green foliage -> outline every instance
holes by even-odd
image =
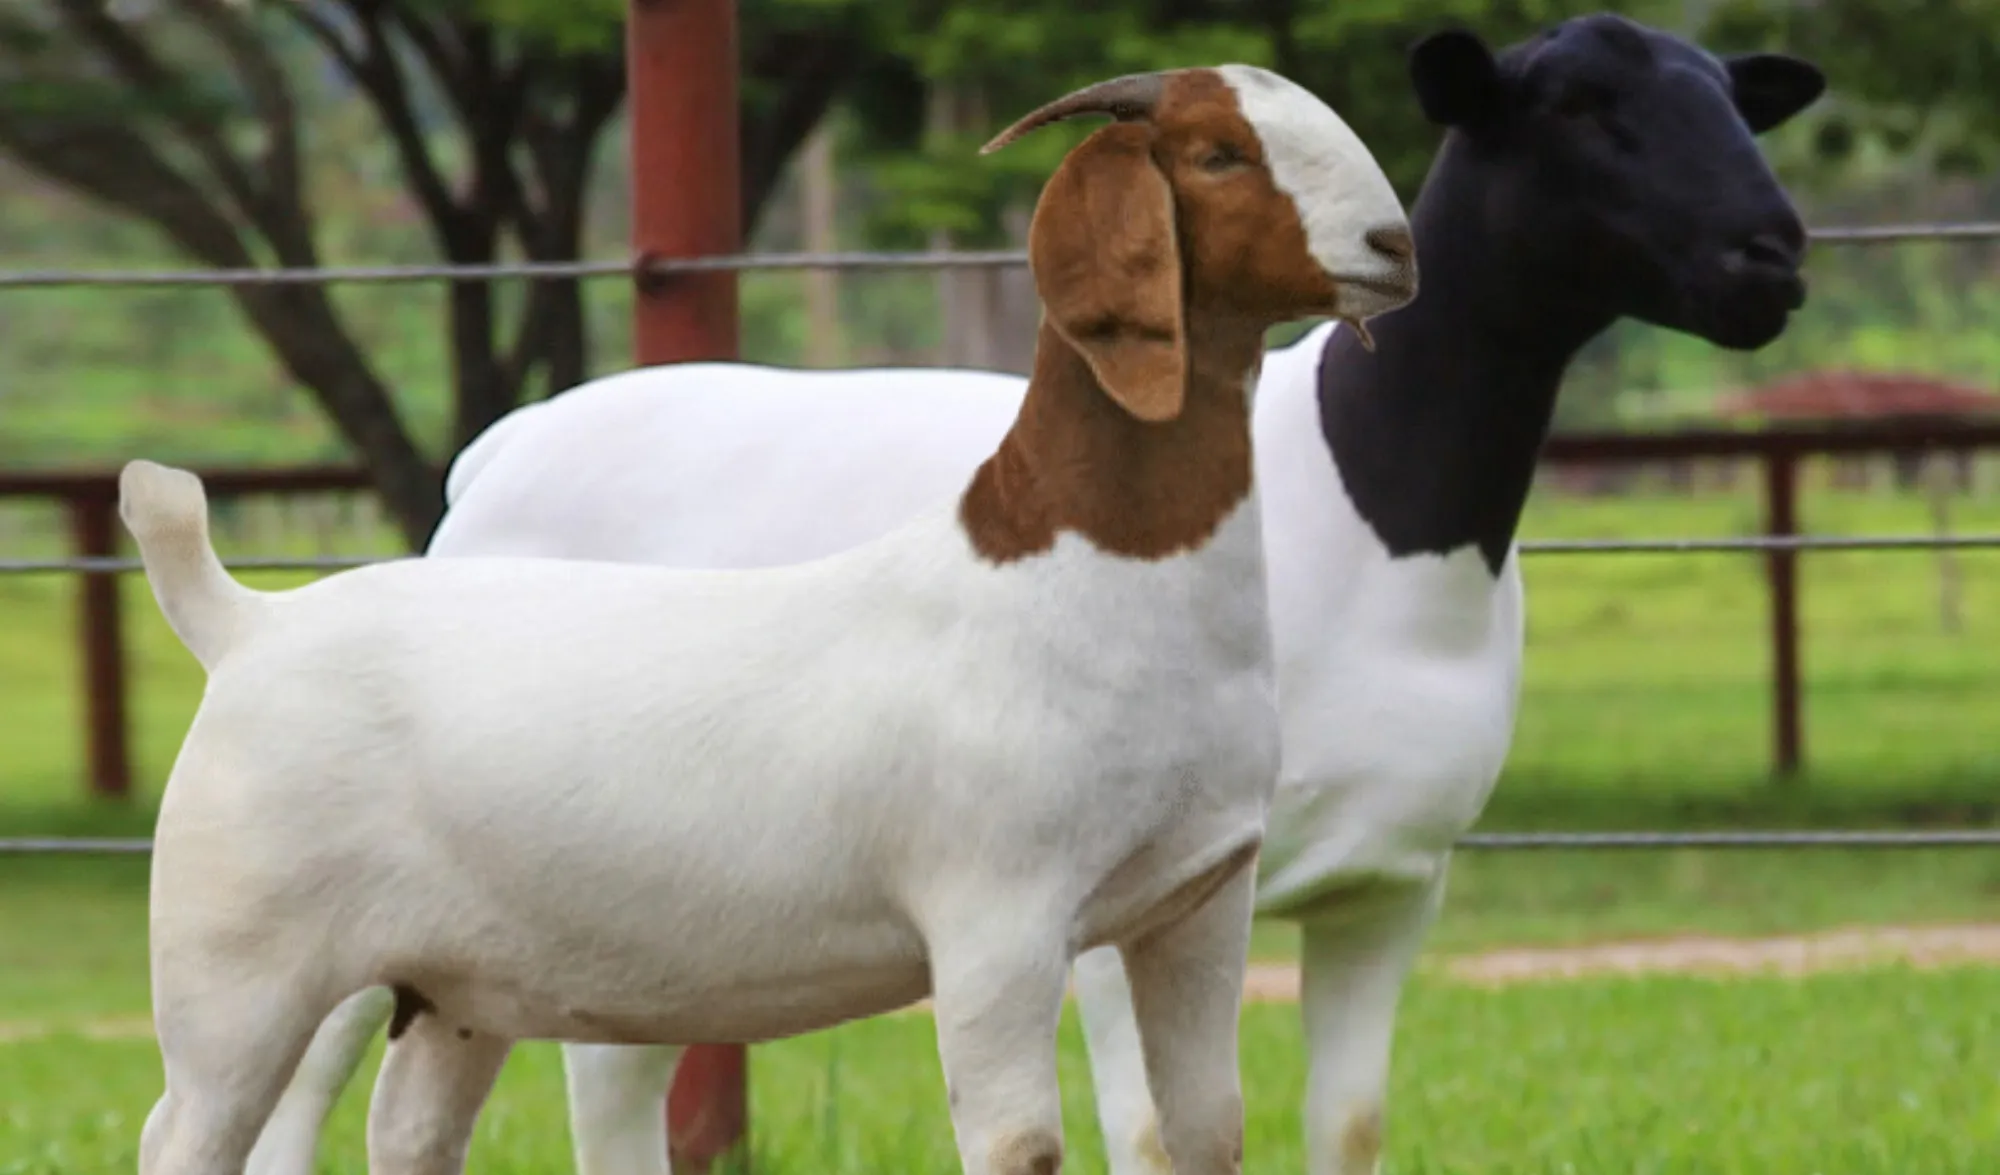
[[[476,8],[498,25],[547,42],[560,50],[571,52],[615,47],[621,34],[627,0],[476,0]],[[452,0],[433,0],[448,5]]]
[[[1835,115],[1824,122],[1817,145],[1826,159],[1849,159],[1864,139],[1875,138],[1897,153],[1923,153],[1940,172],[1980,175],[2000,163],[2000,105],[1993,101],[1992,80],[2000,74],[2000,4],[1992,0],[1815,0],[1811,4],[1770,0],[1723,0],[1712,15],[1709,32],[1720,44],[1781,48],[1811,57],[1828,72]]]
[[[1117,74],[1192,65],[1239,62],[1276,68],[1333,104],[1369,145],[1406,200],[1413,198],[1440,137],[1412,100],[1406,53],[1423,35],[1455,24],[1470,24],[1498,48],[1550,22],[1600,8],[1589,0],[1372,0],[1321,4],[1200,2],[1085,5],[1045,2],[999,6],[950,6],[929,22],[914,20],[891,47],[908,68],[885,101],[869,93],[858,107],[863,119],[855,144],[895,206],[869,226],[874,244],[908,248],[933,230],[951,231],[964,246],[997,243],[1004,209],[1031,204],[1041,182],[1089,126],[1049,128],[993,157],[976,156],[979,143],[1019,115],[1073,88]],[[969,90],[982,98],[988,116],[978,130],[960,135],[923,135],[919,107],[937,86]],[[1635,18],[1669,23],[1680,7],[1671,0],[1635,0],[1617,7]]]

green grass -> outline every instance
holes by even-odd
[[[1735,789],[1771,764],[1768,599],[1761,559],[1736,555],[1542,555],[1524,556],[1529,615],[1524,702],[1508,778],[1594,782],[1625,792],[1637,787],[1682,795]],[[1963,628],[1948,632],[1940,615],[1937,555],[1918,552],[1815,553],[1801,557],[1801,615],[1808,763],[1833,786],[1860,783],[1875,789],[2000,777],[2000,742],[1992,738],[1992,706],[2000,685],[1994,626],[2000,618],[2000,550],[1958,553]],[[1530,537],[1654,537],[1751,535],[1760,531],[1760,507],[1745,476],[1745,492],[1582,501],[1543,494],[1532,504],[1525,530]],[[1931,530],[1923,500],[1915,495],[1806,494],[1801,528],[1824,534],[1923,534]],[[1955,531],[2000,533],[2000,496],[1954,502]]]
[[[1389,1175],[1457,1172],[1615,1175],[1678,1172],[1705,1175],[1960,1175],[1989,1169],[2000,1150],[2000,1112],[1990,1085],[2000,1061],[2000,971],[1915,972],[1888,969],[1791,981],[1656,979],[1537,985],[1487,992],[1420,979],[1404,1005],[1391,1097]],[[764,1172],[951,1172],[955,1158],[929,1017],[895,1015],[757,1049],[753,1063],[754,1165]],[[159,1087],[158,1053],[150,1042],[71,1039],[0,1045],[0,1170],[10,1175],[90,1175],[133,1169],[137,1130]],[[497,1175],[569,1169],[560,1067],[554,1047],[534,1044],[516,1053],[481,1119],[468,1168]],[[1276,1005],[1246,1009],[1242,1055],[1248,1118],[1247,1172],[1301,1171],[1303,1060],[1295,1011]],[[1072,1016],[1064,1023],[1060,1054],[1071,1173],[1103,1170],[1082,1045]],[[330,1123],[321,1170],[360,1171],[367,1081],[356,1081]]]

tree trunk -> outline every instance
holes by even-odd
[[[837,181],[832,128],[824,123],[806,140],[800,162],[802,176],[801,207],[805,251],[826,254],[837,249]],[[807,319],[807,362],[814,367],[832,367],[840,364],[844,350],[839,311],[839,271],[822,267],[806,271]]]
[[[1024,265],[988,270],[994,288],[997,311],[995,330],[997,352],[994,365],[998,369],[1026,376],[1032,368],[1041,310],[1031,271]],[[1026,244],[1033,209],[1025,204],[1016,204],[1005,211],[1003,222],[1010,247],[1023,248]]]
[[[394,409],[390,395],[337,319],[321,287],[299,285],[232,286],[237,303],[294,377],[312,389],[357,454],[411,548],[421,550],[442,513],[441,475],[416,448]]]
[[[514,397],[495,351],[493,332],[493,289],[490,281],[468,280],[449,285],[449,318],[456,407],[455,452],[513,406]],[[483,263],[453,259],[458,265]]]
[[[942,360],[945,365],[990,368],[997,366],[994,332],[997,311],[994,272],[983,268],[955,267],[937,270],[936,278],[941,316]],[[987,127],[985,94],[974,84],[942,84],[932,87],[928,115],[929,130],[935,142],[943,142],[966,133],[979,133]],[[940,231],[932,233],[932,249],[949,250],[959,246],[950,233]]]

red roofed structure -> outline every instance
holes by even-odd
[[[1802,373],[1719,399],[1715,411],[1723,419],[1853,426],[1978,418],[2000,414],[2000,394],[1958,381],[1914,373],[1831,370]],[[1867,458],[1836,459],[1835,484],[1865,487],[1868,480]],[[1921,456],[1899,453],[1894,460],[1896,482],[1905,489],[1915,486],[1921,477]],[[1960,489],[1969,488],[1972,473],[1970,453],[1955,453],[1950,456]]]
[[[2000,413],[2000,395],[1968,384],[1923,375],[1885,372],[1822,371],[1802,373],[1720,399],[1716,408],[1717,416],[1736,419],[1747,418],[1775,420],[1872,421],[1951,418]]]

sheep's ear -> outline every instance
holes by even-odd
[[[1082,355],[1108,395],[1133,417],[1150,422],[1171,420],[1180,414],[1185,396],[1186,358],[1181,261],[1172,188],[1151,157],[1152,129],[1141,122],[1111,125],[1094,133],[1068,155],[1044,188],[1029,233],[1030,260],[1048,321]]]
[[[1761,134],[1785,122],[1817,100],[1826,89],[1826,77],[1817,66],[1801,58],[1777,53],[1744,53],[1726,56],[1722,60],[1731,78],[1734,102],[1753,133]]]
[[[1434,33],[1417,42],[1410,52],[1408,64],[1413,87],[1425,117],[1435,125],[1471,129],[1495,120],[1504,108],[1505,91],[1497,63],[1487,45],[1470,30],[1453,28]]]

